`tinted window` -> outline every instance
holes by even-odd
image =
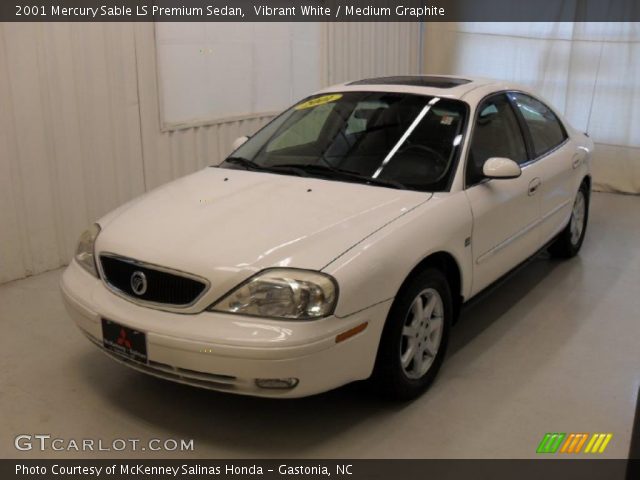
[[[483,102],[479,107],[468,157],[467,166],[467,185],[472,185],[483,179],[482,168],[486,160],[492,157],[504,157],[509,158],[519,163],[524,163],[528,159],[524,142],[516,116],[508,100],[505,95],[497,95]]]
[[[232,156],[254,162],[257,166],[286,173],[284,167],[302,169],[308,174],[341,180],[338,171],[382,181],[391,181],[410,189],[426,191],[439,191],[447,189],[454,171],[467,111],[466,105],[459,101],[418,95],[384,92],[345,92],[319,95],[304,100],[281,115],[241,146]],[[222,167],[235,167],[227,161]]]
[[[336,104],[328,103],[319,106],[310,111],[308,115],[304,116],[300,121],[273,138],[267,147],[266,151],[270,152],[308,144],[317,141],[324,123]]]
[[[460,144],[466,110],[459,102],[441,99],[433,106],[384,166],[379,168],[379,178],[386,178],[396,180],[415,189],[423,189],[421,185],[427,178],[434,186],[433,190],[444,190],[447,185],[447,174],[454,169],[453,162]]]
[[[563,127],[554,113],[545,105],[541,102],[529,96],[518,93],[509,93],[510,96],[517,106],[524,119],[530,134],[535,155],[537,157],[553,149],[563,142],[566,138],[566,134]]]

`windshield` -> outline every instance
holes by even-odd
[[[235,151],[221,166],[228,168],[242,168],[271,171],[276,173],[306,175],[425,191],[441,191],[449,188],[461,146],[467,109],[464,103],[453,100],[412,94],[381,92],[345,92],[318,95],[305,99],[276,118]]]

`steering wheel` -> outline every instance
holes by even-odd
[[[425,145],[419,144],[407,144],[399,149],[396,154],[404,153],[413,149],[422,151],[427,153],[434,157],[435,161],[439,166],[446,167],[447,161],[445,157],[441,153],[434,149]]]

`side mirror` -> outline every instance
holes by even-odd
[[[232,144],[232,150],[234,151],[236,150],[246,142],[249,138],[246,136],[242,136],[237,138],[236,138]]]
[[[508,158],[498,157],[492,157],[485,161],[483,168],[483,173],[485,177],[492,179],[511,179],[519,177],[521,174],[521,168],[516,162]]]

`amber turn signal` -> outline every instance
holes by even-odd
[[[369,322],[365,322],[336,336],[336,343],[339,343],[352,337],[365,330]]]

